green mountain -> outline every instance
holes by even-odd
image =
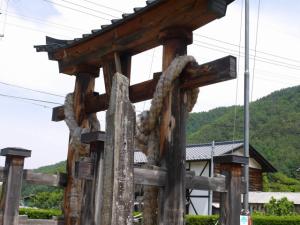
[[[296,177],[296,169],[300,167],[300,86],[297,86],[277,91],[250,104],[250,143],[276,167],[280,171],[290,176]],[[222,107],[211,110],[207,112],[191,113],[187,122],[187,143],[205,143],[213,141],[223,141],[243,139],[243,106],[231,106],[229,107]],[[35,172],[52,173],[62,172],[65,171],[66,161],[52,165],[39,168]]]
[[[280,171],[290,176],[296,176],[296,169],[300,167],[300,86],[297,86],[277,91],[250,104],[250,143],[276,167]],[[214,141],[234,140],[243,139],[243,106],[232,106],[213,109],[207,112],[191,113],[187,125],[187,139],[188,143],[202,143]]]

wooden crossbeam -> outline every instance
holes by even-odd
[[[186,177],[186,187],[189,189],[208,190],[212,190],[218,192],[226,192],[225,181],[225,177],[212,177],[214,178],[199,176],[193,176],[189,174]],[[50,175],[50,174],[37,173],[30,170],[24,170],[23,179],[27,181],[27,182],[31,184],[52,186],[59,187],[65,187],[67,183],[66,174],[62,173],[58,175],[54,174]],[[155,170],[139,168],[134,168],[134,184],[145,185],[158,186],[162,187],[165,185],[166,175],[166,171],[159,170]],[[0,182],[4,182],[4,168],[0,166]]]
[[[210,62],[200,65],[194,63],[188,64],[182,73],[180,77],[181,81],[181,88],[187,89],[205,86],[216,83],[236,78],[236,58],[233,56],[228,56],[223,58]],[[158,81],[157,76],[154,79],[146,81],[133,85],[129,87],[129,96],[132,103],[148,100],[152,98]],[[97,93],[86,98],[85,107],[86,113],[93,113],[106,110],[108,107],[108,101],[107,94],[98,95]],[[63,106],[53,108],[52,121],[60,121],[64,119],[64,110]]]

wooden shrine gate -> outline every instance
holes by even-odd
[[[163,72],[176,57],[187,54],[187,45],[192,43],[194,30],[214,20],[225,16],[227,5],[234,0],[152,0],[147,2],[147,6],[142,8],[135,8],[133,14],[123,14],[121,19],[112,21],[112,24],[102,26],[102,29],[92,30],[91,34],[84,34],[82,38],[71,40],[59,40],[47,37],[46,45],[34,46],[39,51],[47,51],[50,60],[58,60],[59,72],[76,76],[75,88],[72,99],[75,121],[78,125],[79,131],[90,127],[90,119],[94,113],[108,109],[105,144],[96,142],[100,134],[91,133],[86,136],[87,140],[83,137],[83,142],[91,143],[90,149],[80,146],[79,150],[72,142],[76,130],[72,128],[67,160],[67,174],[64,204],[64,224],[69,225],[118,225],[132,224],[133,190],[133,182],[159,186],[161,191],[158,202],[157,223],[165,225],[184,225],[185,199],[185,192],[186,188],[218,190],[224,193],[222,199],[225,205],[222,209],[221,225],[239,225],[238,216],[240,212],[240,194],[242,189],[241,174],[241,165],[248,160],[242,157],[228,156],[223,159],[225,178],[204,178],[191,176],[185,172],[185,128],[187,116],[187,109],[186,92],[191,89],[235,78],[236,74],[236,59],[230,56],[202,65],[195,63],[189,63],[182,72],[179,78],[174,81],[172,90],[164,100],[163,110],[160,114],[160,139],[159,146],[163,154],[161,160],[162,168],[134,169],[133,164],[135,114],[131,103],[152,99],[160,73],[155,75],[153,79],[130,86],[131,56],[163,44]],[[103,69],[106,93],[101,95],[94,92],[95,77],[98,77],[100,68]],[[53,109],[52,121],[59,121],[65,119],[64,106]],[[2,207],[5,216],[7,207]]]

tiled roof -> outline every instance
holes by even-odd
[[[186,160],[188,161],[192,161],[207,160],[211,159],[212,144],[210,142],[209,144],[205,144],[187,145],[186,150]],[[241,141],[236,141],[234,142],[231,141],[227,142],[216,142],[215,145],[214,152],[214,156],[220,156],[231,152],[243,146],[243,142]],[[137,163],[143,163],[147,162],[147,160],[145,154],[139,151],[136,151],[134,155],[134,162]]]
[[[122,18],[116,19],[112,19],[110,24],[105,25],[101,25],[98,29],[95,29],[91,30],[91,33],[81,35],[83,36],[79,38],[75,38],[72,40],[61,40],[49,37],[46,37],[46,45],[37,45],[33,47],[35,47],[37,52],[53,52],[61,48],[66,48],[71,47],[87,40],[94,38],[94,37],[102,34],[103,33],[115,28],[117,26],[129,20],[158,5],[164,2],[166,0],[148,0],[145,7],[138,7],[133,9],[133,13],[126,13],[122,14]],[[226,4],[230,4],[234,0],[226,0]]]
[[[165,0],[148,0],[145,7],[141,7],[135,8],[133,9],[133,13],[126,13],[122,14],[122,18],[118,19],[115,19],[111,20],[111,24],[103,25],[101,25],[101,28],[91,30],[91,33],[85,34],[83,34],[81,38],[75,38],[72,40],[60,40],[49,37],[46,37],[46,45],[38,45],[33,47],[35,47],[37,52],[41,52],[43,51],[48,52],[52,52],[58,49],[63,48],[71,47],[101,34],[111,29],[113,29],[120,24],[125,22],[137,16],[147,10],[159,4]],[[232,1],[227,1],[230,2]]]

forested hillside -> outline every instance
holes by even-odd
[[[250,143],[259,151],[279,170],[290,176],[296,176],[296,169],[300,167],[300,86],[293,87],[277,91],[250,104]],[[187,125],[187,139],[188,143],[201,143],[214,141],[237,140],[243,138],[243,106],[235,106],[227,107],[217,108],[207,112],[195,113],[191,113]]]
[[[261,153],[280,171],[289,176],[298,177],[295,170],[300,167],[300,85],[275,92],[250,104],[250,143]],[[214,141],[237,140],[243,138],[243,110],[242,106],[223,107],[214,109],[208,112],[194,113],[190,114],[187,125],[187,137],[188,143],[202,143]],[[289,178],[283,174],[279,173],[264,178],[264,189],[267,191],[300,191],[300,183],[298,180]],[[62,190],[57,188],[42,186],[24,185],[22,195],[27,196],[33,194],[44,192],[50,192],[54,195],[49,199],[56,199],[57,193],[62,194]],[[56,164],[39,168],[34,171],[38,172],[49,173],[65,172],[66,162],[64,161]],[[235,133],[233,128],[234,122],[236,126]],[[236,121],[234,118],[236,109]]]

